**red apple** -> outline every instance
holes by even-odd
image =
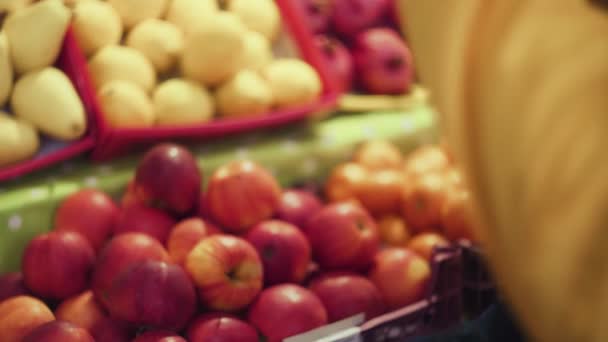
[[[297,285],[289,284],[284,284],[271,287],[263,291],[252,305],[249,311],[249,320],[260,332],[268,342],[279,342],[286,338],[306,332],[320,327],[328,323],[327,313],[320,299],[311,291]]]
[[[355,63],[355,70],[361,84],[367,92],[375,94],[403,94],[410,90],[414,77],[413,55],[401,37],[394,30],[387,28],[375,28],[361,33],[357,38],[353,48],[353,55]]]
[[[267,286],[282,283],[299,283],[303,281],[306,276],[309,265],[311,261],[311,250],[310,245],[305,235],[295,226],[289,223],[277,220],[271,220],[262,222],[252,228],[245,237],[256,249],[262,260],[264,272],[264,284]]]
[[[61,303],[55,311],[56,319],[69,322],[85,329],[90,333],[97,342],[130,342],[129,330],[126,325],[110,317],[95,299],[93,292],[89,290],[73,297],[69,298]]]
[[[300,7],[302,15],[303,14],[305,22],[313,33],[326,33],[329,29],[332,13],[332,4],[334,0],[297,0],[296,2]]]
[[[0,302],[6,299],[17,296],[21,295],[25,295],[29,294],[29,290],[26,287],[23,280],[23,276],[21,272],[16,272],[12,273],[8,273],[0,276]]]
[[[350,162],[343,164],[333,169],[325,185],[325,195],[329,201],[334,202],[349,200],[356,200],[360,191],[362,184],[366,181],[369,176],[368,170],[359,164]]]
[[[365,313],[365,318],[368,320],[385,313],[386,307],[381,294],[376,286],[369,280],[359,275],[352,273],[339,272],[325,274],[313,280],[309,288],[312,291],[319,297],[327,311],[330,323],[344,319],[361,313]]]
[[[184,338],[172,332],[168,331],[148,331],[138,336],[133,342],[188,342]]]
[[[175,144],[162,144],[156,146],[146,153],[143,159],[137,167],[135,179],[135,191],[138,198],[148,205],[165,209],[178,215],[184,215],[197,208],[201,187],[202,176],[195,159],[187,149]]]
[[[333,25],[335,30],[344,37],[349,39],[361,32],[372,27],[382,24],[384,20],[389,13],[391,0],[333,0]]]
[[[88,287],[90,274],[95,261],[95,253],[88,240],[78,233],[67,231],[55,231],[37,237],[30,241],[24,253],[22,267],[25,284],[33,293],[47,299],[64,299],[81,292]]]
[[[395,170],[387,170],[372,171],[368,178],[363,181],[359,189],[358,198],[360,202],[370,213],[376,217],[399,213],[402,204],[403,194],[403,188],[406,181],[406,177],[402,173]]]
[[[420,256],[431,262],[435,248],[447,247],[451,244],[447,239],[440,235],[435,233],[421,233],[411,239],[408,243],[407,248],[416,253]]]
[[[97,190],[89,189],[82,190],[71,195],[62,202],[57,211],[54,220],[55,230],[62,231],[74,231],[79,233],[88,239],[94,249],[98,251],[110,236],[118,219],[120,211],[111,198],[104,193]]]
[[[352,87],[354,69],[353,60],[350,52],[343,43],[336,39],[325,35],[321,35],[316,37],[315,41],[323,56],[326,66],[336,90],[342,93],[350,91]]]
[[[472,241],[478,241],[474,227],[473,214],[473,209],[470,194],[467,190],[457,189],[448,192],[447,198],[443,206],[441,214],[441,219],[443,231],[448,239],[455,241],[460,239],[464,239]]]
[[[210,223],[199,218],[191,218],[180,222],[172,229],[167,242],[167,248],[173,262],[182,265],[185,261],[187,256],[194,247],[204,238],[221,232],[217,227]]]
[[[86,330],[71,323],[63,321],[51,321],[38,327],[24,337],[23,342],[95,342],[94,338]]]
[[[198,289],[201,301],[208,307],[215,310],[232,311],[240,310],[250,304],[262,288],[263,278],[262,263],[255,248],[247,241],[237,237],[225,235],[214,235],[204,239],[196,245],[187,257],[185,267],[187,271],[193,279]]]
[[[147,235],[139,233],[128,233],[114,237],[101,252],[99,256],[93,272],[92,287],[96,297],[102,304],[107,305],[107,292],[117,277],[130,268],[136,263],[147,260],[165,261],[169,261],[169,256],[162,245],[155,239]]]
[[[41,301],[35,298],[28,296],[17,296],[0,302],[0,337],[3,342],[21,342],[24,337],[38,327],[48,322],[54,321],[55,317],[49,308]]]
[[[378,253],[375,258],[374,265],[369,274],[370,280],[377,286],[390,309],[396,309],[404,307],[424,298],[431,275],[431,270],[428,262],[414,252],[404,248],[388,248]]]
[[[115,229],[115,234],[117,235],[131,232],[134,233],[141,233],[146,234],[158,240],[161,244],[165,244],[172,229],[176,222],[173,218],[163,211],[157,209],[144,206],[140,204],[135,204],[123,209]]]
[[[379,247],[379,235],[375,222],[361,206],[351,202],[332,203],[324,208],[310,219],[306,228],[305,232],[311,244],[315,259],[322,268],[329,269],[345,268],[352,269],[363,269],[370,265]]]
[[[323,206],[320,200],[315,195],[310,192],[301,190],[287,190],[283,192],[277,211],[276,217],[281,220],[292,224],[299,228],[305,227],[307,222],[310,217],[318,212]]]
[[[111,316],[132,324],[151,326],[162,328],[179,330],[185,326],[196,310],[196,295],[194,287],[189,277],[180,266],[158,261],[143,261],[136,264],[130,269],[120,275],[108,290],[107,301],[107,307]]]
[[[443,175],[438,173],[430,173],[414,178],[409,176],[409,180],[403,190],[402,208],[401,212],[404,217],[414,232],[434,231],[441,225],[441,212],[446,200],[447,190],[447,184]]]
[[[233,233],[244,233],[255,224],[272,217],[275,213],[280,201],[281,189],[277,181],[268,171],[252,161],[235,161],[221,167],[215,171],[210,180],[207,191],[206,202],[211,215],[222,227]]]
[[[209,341],[220,342],[259,342],[257,331],[251,325],[237,318],[224,314],[207,314],[199,317],[192,322],[188,330],[188,340],[191,342],[205,342]]]

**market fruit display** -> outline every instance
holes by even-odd
[[[88,67],[105,123],[112,128],[195,127],[216,120],[261,116],[286,108],[296,108],[314,103],[321,95],[323,88],[320,76],[314,68],[296,57],[274,55],[273,46],[279,39],[283,30],[281,13],[274,0],[233,0],[220,4],[219,0],[156,0],[152,1],[130,0],[78,1],[73,7],[72,23],[76,37],[88,59]],[[127,82],[142,89],[137,90],[116,81]]]
[[[415,69],[413,58],[407,43],[396,29],[397,25],[393,1],[389,0],[297,0],[304,21],[312,33],[316,35],[317,46],[325,60],[325,66],[332,79],[333,86],[342,93],[351,92],[356,94],[387,95],[401,95],[410,93],[414,81]]]
[[[228,162],[216,169],[207,180],[188,149],[179,145],[164,143],[150,149],[142,158],[119,204],[99,190],[83,189],[68,196],[58,205],[52,231],[32,238],[24,252],[21,273],[0,275],[0,313],[10,309],[11,315],[0,317],[0,332],[10,336],[48,336],[87,341],[89,337],[97,341],[205,341],[212,337],[235,341],[257,341],[260,335],[267,341],[279,341],[363,313],[365,321],[418,302],[429,294],[434,252],[450,243],[439,228],[432,233],[420,234],[411,229],[399,206],[375,216],[356,197],[362,183],[337,182],[329,176],[326,190],[336,185],[347,190],[340,199],[326,201],[310,190],[283,188],[272,173],[256,162],[245,160]],[[368,176],[378,172],[402,172],[408,182],[413,179],[406,166],[372,162],[365,166],[351,161],[348,165]],[[395,147],[386,142],[364,146],[390,146],[387,156],[406,164],[412,160],[404,155],[395,156]],[[364,157],[368,152],[357,153],[358,161],[377,160]],[[451,189],[465,191],[463,183],[455,182]],[[444,169],[434,171],[438,175],[454,178]],[[455,201],[448,211],[456,213],[460,202]],[[427,154],[414,152],[418,159]],[[357,189],[346,189],[355,184]]]
[[[70,21],[71,12],[60,0],[44,0],[33,3],[26,1],[14,1],[2,10],[11,12],[0,25],[0,167],[13,166],[18,163],[30,160],[44,147],[46,138],[67,143],[77,141],[84,136],[89,127],[83,103],[73,84],[63,71],[53,66],[58,59]]]

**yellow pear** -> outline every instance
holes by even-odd
[[[193,31],[196,26],[203,22],[209,17],[215,15],[219,9],[218,4],[216,0],[173,0],[169,6],[166,18],[166,20],[172,23],[182,30],[183,34],[188,34]]]
[[[274,97],[275,105],[281,108],[293,106],[309,104],[318,98],[322,90],[322,84],[320,78],[315,69],[306,63],[298,59],[285,58],[276,60],[267,66],[263,71],[264,78],[268,81]]]
[[[83,136],[87,128],[87,122],[84,107],[72,83],[62,71],[52,67],[48,67],[25,74],[16,82],[11,99],[12,108],[16,117],[29,122],[36,127],[43,133],[53,138],[66,141],[78,139]]]
[[[159,125],[181,125],[196,124],[206,122],[213,118],[214,110],[214,105],[212,97],[207,90],[195,82],[181,79],[171,79],[159,85],[155,91],[153,97],[156,118]]]
[[[154,18],[159,18],[163,17],[168,5],[169,0],[108,0],[108,2],[116,9],[120,16],[126,29],[130,29],[139,23],[147,19]]]
[[[186,38],[181,64],[182,71],[185,76],[209,86],[217,85],[230,78],[241,68],[245,46],[245,37],[246,29],[238,17],[230,13],[219,12],[215,15],[209,17],[192,31]]]
[[[245,48],[243,62],[243,67],[256,71],[259,71],[272,62],[273,56],[272,48],[269,40],[265,36],[258,32],[254,31],[249,31],[245,36]]]
[[[3,31],[0,31],[0,107],[2,107],[6,102],[9,96],[13,85],[13,72],[9,49],[10,49],[7,38]]]
[[[85,54],[88,56],[92,55],[101,48],[105,46],[119,43],[122,36],[123,30],[121,19],[116,11],[112,6],[105,2],[99,1],[89,0],[87,1],[79,1],[75,3],[73,11],[72,24],[75,36]]]
[[[128,127],[132,128],[141,127],[149,127],[153,125],[155,120],[153,107],[147,94],[141,88],[130,82],[120,80],[116,80],[107,83],[98,91],[98,97],[106,119],[112,127]]]
[[[147,19],[134,27],[128,35],[126,41],[126,45],[140,51],[153,65],[158,73],[162,74],[171,70],[176,64],[183,50],[183,34],[176,26],[169,22],[157,19]]]
[[[226,83],[219,87],[216,93],[216,101],[220,114],[225,117],[233,117],[252,116],[267,113],[270,109],[273,103],[273,96],[272,91],[266,80],[253,71],[245,69],[239,72],[236,76]]]
[[[30,158],[38,151],[40,145],[38,133],[32,125],[27,122],[21,120],[15,119],[4,112],[0,111],[0,166],[4,166]]]
[[[96,89],[100,89],[105,84],[111,81],[118,80],[122,80],[131,82],[141,87],[144,91],[148,92],[152,90],[156,82],[156,72],[150,61],[138,50],[128,47],[116,45],[109,45],[98,51],[90,60],[88,64],[91,75]]]
[[[70,21],[70,12],[60,0],[44,0],[13,12],[5,21],[4,28],[11,46],[11,53],[14,70],[19,74],[33,70],[50,66],[55,62],[60,51],[64,37]]]
[[[277,37],[281,27],[281,14],[274,0],[230,0],[228,3],[227,9],[239,17],[243,22],[247,28],[260,33],[272,42]]]

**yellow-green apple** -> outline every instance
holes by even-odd
[[[319,198],[309,191],[291,189],[284,191],[277,209],[276,217],[281,220],[292,224],[301,229],[305,226],[309,218],[320,210],[323,206]]]
[[[1,276],[0,277],[0,302],[6,299],[17,296],[21,295],[25,295],[29,294],[29,291],[25,285],[23,280],[23,276],[21,272],[13,272],[11,273],[7,273]]]
[[[55,320],[53,313],[41,300],[28,296],[16,296],[0,302],[0,336],[3,342],[22,342],[22,339],[35,329],[41,325]]]
[[[353,55],[355,63],[355,70],[361,85],[367,92],[375,94],[392,94],[397,95],[405,93],[409,91],[413,83],[414,77],[414,69],[412,53],[401,36],[395,30],[388,28],[373,28],[359,34],[356,38],[353,48]]]
[[[205,342],[209,341],[222,342],[259,342],[258,332],[249,324],[237,318],[230,315],[216,313],[218,314],[207,314],[197,317],[189,326],[187,335],[189,342]]]
[[[281,194],[281,189],[278,183],[271,173],[254,162],[250,161],[234,161],[217,169],[213,174],[209,182],[205,200],[209,212],[214,220],[225,229],[233,233],[244,233],[255,224],[272,217],[275,213],[279,205]]]
[[[450,245],[450,242],[444,237],[436,233],[432,233],[422,233],[415,236],[408,242],[407,248],[411,250],[416,253],[430,262],[432,261],[433,253],[436,248],[447,247]]]
[[[311,261],[311,250],[310,245],[305,235],[295,226],[289,223],[278,220],[268,220],[260,223],[253,227],[247,234],[245,238],[255,247],[263,263],[264,275],[264,283],[266,286],[275,285],[281,283],[299,283],[303,281],[307,274],[308,268]]]
[[[191,212],[197,208],[201,189],[202,176],[195,159],[189,151],[183,147],[175,144],[160,144],[148,151],[143,158],[137,168],[135,178],[135,192],[138,198],[146,204],[156,207],[160,207],[180,216]]]
[[[214,235],[204,239],[193,248],[186,260],[185,267],[197,286],[200,299],[208,308],[223,311],[234,311],[242,309],[251,303],[261,290],[263,283],[263,270],[262,263],[255,248],[244,239],[227,235]]]
[[[111,316],[132,324],[175,330],[178,331],[183,328],[194,314],[197,302],[194,286],[190,278],[180,266],[159,261],[148,260],[136,263],[128,270],[122,273],[113,283],[108,291],[107,300],[107,307]]]
[[[145,234],[139,233],[125,233],[117,236],[110,240],[101,252],[96,263],[93,273],[92,282],[92,289],[96,297],[102,304],[107,305],[107,292],[112,284],[120,274],[132,267],[135,263],[147,260],[165,261],[169,261],[170,257],[162,245],[155,239]]]
[[[300,334],[317,328],[327,324],[328,320],[327,313],[321,301],[314,293],[307,289],[297,285],[291,284],[284,284],[274,286],[264,290],[258,297],[250,308],[248,316],[249,322],[254,325],[268,342],[281,342],[285,338]]]
[[[431,277],[431,270],[428,262],[414,252],[404,248],[389,248],[379,252],[375,257],[374,264],[369,274],[369,278],[379,289],[386,303],[390,309],[397,309],[411,304],[419,300],[423,299]]]
[[[22,267],[25,285],[35,294],[43,298],[59,300],[67,298],[83,291],[89,286],[90,274],[95,261],[95,252],[88,240],[78,233],[70,231],[54,231],[36,237],[29,242],[23,255]]]
[[[167,248],[170,256],[173,262],[180,265],[183,265],[187,256],[194,247],[204,238],[215,234],[219,234],[220,230],[216,226],[209,222],[199,218],[192,218],[181,221],[173,227],[169,236],[167,243]]]
[[[136,337],[132,342],[188,342],[184,338],[172,332],[168,331],[148,331]]]
[[[317,295],[323,303],[327,311],[329,322],[335,322],[364,312],[366,321],[382,314],[386,311],[386,306],[379,290],[370,280],[358,274],[345,272],[337,272],[324,274],[313,280],[308,288]]]
[[[314,258],[318,262],[322,269],[364,269],[372,263],[373,258],[379,247],[379,236],[376,224],[367,212],[361,206],[351,202],[339,202],[326,206],[309,220],[305,232],[311,244]]]
[[[123,209],[114,231],[116,235],[122,234],[130,232],[137,233],[142,233],[150,236],[158,240],[161,244],[165,244],[172,229],[176,222],[169,214],[159,209],[149,207],[139,204],[135,204]]]
[[[85,189],[77,192],[67,197],[60,205],[55,215],[54,222],[55,230],[62,231],[74,231],[79,233],[88,239],[94,249],[98,252],[112,233],[120,212],[119,209],[109,196],[100,191],[92,189]]]
[[[123,323],[115,319],[111,318],[95,299],[92,291],[88,290],[78,295],[68,298],[59,305],[55,311],[55,315],[58,320],[69,322],[86,329],[97,342],[130,342],[130,333],[128,327]]]
[[[87,330],[83,328],[68,322],[55,320],[44,324],[36,328],[23,338],[22,342],[43,342],[41,341],[49,342],[53,341],[74,342],[95,342],[95,339],[91,336]]]

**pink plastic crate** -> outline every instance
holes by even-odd
[[[61,52],[56,62],[55,66],[64,71],[73,84],[83,103],[88,117],[88,130],[83,138],[77,141],[68,143],[63,143],[43,138],[41,141],[41,149],[36,156],[29,160],[21,162],[12,166],[0,168],[0,181],[9,180],[46,167],[71,158],[84,152],[92,149],[95,145],[96,131],[95,127],[93,99],[94,94],[87,73],[82,71],[86,66],[86,61],[70,28],[66,33]]]
[[[307,118],[312,114],[332,109],[337,100],[337,94],[330,85],[329,77],[322,66],[323,60],[318,49],[314,48],[313,37],[303,25],[303,20],[298,19],[300,13],[291,0],[276,0],[282,14],[285,32],[296,46],[300,57],[314,67],[319,73],[323,86],[323,92],[318,101],[312,104],[288,109],[248,118],[228,119],[220,119],[206,124],[172,127],[134,128],[113,128],[109,126],[96,99],[92,101],[100,134],[97,146],[93,153],[93,158],[97,160],[103,160],[124,154],[135,149],[140,149],[163,140],[200,140],[224,136],[232,134],[279,126]]]

